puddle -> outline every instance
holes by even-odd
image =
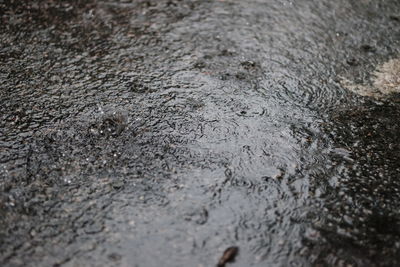
[[[240,0],[209,1],[199,0],[92,0],[88,1],[62,0],[0,1],[0,242],[0,266],[166,266],[243,266],[399,266],[400,244],[400,213],[399,157],[400,109],[395,101],[384,105],[358,95],[384,99],[399,93],[399,59],[393,59],[374,68],[379,63],[400,53],[398,18],[400,4],[398,0],[338,1]],[[338,74],[345,72],[348,80],[337,81]]]

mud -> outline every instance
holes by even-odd
[[[400,55],[400,2],[395,0],[286,1],[236,0],[213,1],[195,0],[81,1],[22,1],[2,0],[0,6],[0,266],[215,266],[228,247],[237,247],[240,252],[228,266],[394,266],[400,265],[400,179],[400,135],[397,66]],[[376,91],[380,95],[362,94],[350,89],[352,85]]]

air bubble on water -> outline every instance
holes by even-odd
[[[100,114],[104,114],[105,113],[102,107],[100,106],[98,106],[98,110]]]

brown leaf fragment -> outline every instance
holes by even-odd
[[[235,258],[238,253],[239,249],[238,247],[233,246],[228,248],[227,248],[224,252],[217,265],[217,267],[225,267],[225,264],[229,262],[233,262]]]

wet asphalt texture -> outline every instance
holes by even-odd
[[[7,266],[223,266],[223,257],[236,259],[225,266],[400,266],[400,102],[397,94],[378,99],[360,96],[343,87],[342,78],[358,84],[372,84],[373,72],[377,65],[400,57],[400,2],[396,0],[134,0],[130,1],[70,0],[0,0],[0,266]]]

